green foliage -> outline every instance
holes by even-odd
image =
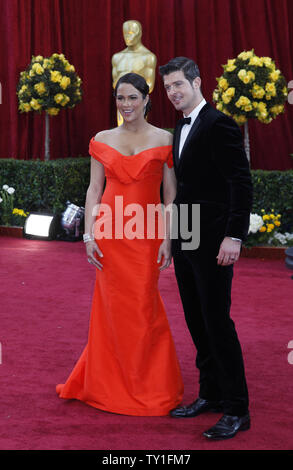
[[[0,159],[0,188],[4,183],[15,187],[14,202],[14,206],[28,212],[49,210],[55,213],[61,213],[66,207],[66,200],[80,206],[84,206],[87,188],[89,184],[90,172],[90,158],[72,158],[55,160],[47,162],[37,160],[31,161],[27,161],[11,159]]]
[[[275,171],[253,170],[252,175],[254,193],[253,212],[260,214],[262,209],[269,212],[273,209],[277,213],[281,213],[282,232],[293,231],[293,170],[283,171]]]
[[[86,194],[90,178],[90,157],[56,159],[48,162],[38,160],[30,160],[0,159],[0,189],[5,184],[15,188],[14,199],[14,207],[28,211],[48,210],[59,214],[65,210],[67,200],[79,206],[84,206]],[[293,170],[285,171],[274,171],[252,170],[254,193],[253,212],[261,214],[262,209],[268,212],[274,211],[281,214],[282,232],[293,231]]]

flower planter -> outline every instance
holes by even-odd
[[[23,236],[23,228],[18,226],[6,226],[0,225],[0,236],[9,236],[13,237],[22,238]]]
[[[270,259],[274,259],[285,260],[285,252],[288,247],[281,247],[259,246],[255,246],[250,248],[244,247],[242,249],[241,255],[242,257],[251,258]]]

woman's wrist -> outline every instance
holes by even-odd
[[[84,235],[83,233],[83,239],[84,243],[91,242],[89,241],[94,241],[94,237],[93,235],[89,233],[85,233]]]

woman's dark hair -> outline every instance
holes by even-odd
[[[142,76],[135,73],[128,73],[119,78],[119,79],[116,84],[114,91],[114,95],[116,98],[118,87],[123,83],[130,84],[136,88],[142,95],[144,100],[148,94],[149,96],[149,87],[146,81]],[[150,97],[146,105],[144,115],[146,117],[151,108],[151,102]]]
[[[184,57],[177,57],[172,59],[165,65],[159,67],[159,71],[161,76],[168,75],[173,72],[178,71],[182,71],[186,79],[191,83],[192,83],[195,78],[200,76],[198,65],[191,59]]]

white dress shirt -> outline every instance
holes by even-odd
[[[181,130],[179,146],[179,157],[180,159],[181,152],[188,135],[194,122],[198,115],[200,111],[206,103],[206,100],[203,98],[201,102],[195,107],[191,113],[187,116],[184,115],[184,117],[188,117],[192,118],[190,124],[184,124]]]

